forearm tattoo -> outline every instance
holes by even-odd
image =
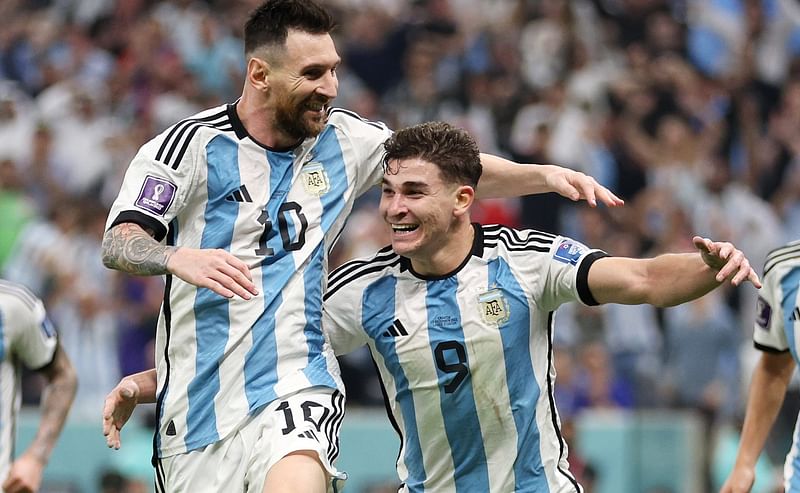
[[[103,262],[106,267],[137,275],[157,275],[168,274],[167,261],[174,251],[175,247],[161,245],[137,225],[127,223],[115,226],[104,234],[102,246]]]

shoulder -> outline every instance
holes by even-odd
[[[230,114],[229,105],[221,105],[201,112],[179,121],[166,129],[142,147],[141,152],[150,158],[165,165],[176,169],[192,146],[205,143],[215,135],[226,134],[233,138],[236,134]]]
[[[327,300],[338,292],[342,292],[352,289],[360,289],[369,284],[376,279],[395,272],[400,268],[400,256],[395,253],[390,246],[386,246],[371,257],[355,259],[347,262],[332,271],[328,277],[328,287],[323,299]]]
[[[0,309],[7,312],[8,319],[12,321],[19,322],[33,318],[35,314],[42,310],[42,302],[32,292],[22,285],[4,280],[0,280]]]
[[[551,233],[530,229],[517,229],[506,226],[493,224],[495,225],[484,225],[481,227],[483,234],[484,249],[490,252],[497,252],[501,251],[510,252],[533,252],[546,253],[550,251],[560,236]]]
[[[763,275],[766,276],[772,271],[779,267],[790,265],[800,267],[800,240],[786,244],[773,250],[768,254],[764,266]]]
[[[352,111],[341,108],[330,108],[328,111],[328,117],[327,124],[345,133],[352,133],[357,135],[378,134],[383,135],[392,133],[383,122],[369,120],[364,118]]]

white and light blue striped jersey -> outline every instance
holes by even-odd
[[[795,241],[773,251],[767,256],[762,277],[762,287],[759,292],[757,316],[753,334],[755,346],[762,351],[771,352],[783,352],[790,351],[796,362],[800,363],[800,291],[800,241]],[[794,437],[791,450],[787,456],[784,468],[785,492],[800,493],[800,419],[795,425]]]
[[[40,369],[53,361],[57,344],[57,335],[46,315],[45,308],[40,300],[24,287],[18,284],[0,280],[0,478],[6,478],[13,458],[16,429],[16,421],[21,402],[21,393],[20,384],[21,374],[20,363],[31,369]]]
[[[555,374],[552,351],[554,310],[563,303],[575,300],[591,305],[596,303],[589,290],[587,278],[590,265],[605,254],[570,239],[538,231],[476,225],[472,251],[459,268],[446,276],[428,277],[415,274],[409,260],[397,255],[387,246],[370,259],[350,261],[331,273],[325,298],[323,326],[337,355],[367,344],[375,360],[386,395],[389,416],[402,441],[396,467],[405,492],[582,492],[568,468],[567,447],[562,436],[553,394]]]
[[[391,133],[383,124],[368,122],[345,110],[332,109],[323,132],[292,149],[276,150],[263,147],[246,133],[233,104],[204,111],[173,126],[143,146],[128,168],[119,196],[111,208],[106,227],[125,222],[135,222],[155,232],[155,238],[176,246],[227,250],[249,266],[259,295],[247,301],[235,297],[231,300],[167,275],[164,301],[159,319],[156,348],[158,383],[156,454],[160,457],[195,449],[223,438],[252,413],[277,398],[311,386],[342,387],[336,362],[321,333],[322,294],[326,283],[328,253],[341,231],[356,198],[382,178],[383,143]]]

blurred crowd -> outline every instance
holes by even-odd
[[[343,63],[339,71],[340,95],[335,104],[396,128],[429,120],[445,120],[470,130],[484,150],[527,163],[555,163],[589,173],[627,200],[623,209],[593,209],[550,195],[480,202],[476,219],[563,233],[615,255],[653,255],[663,251],[690,250],[693,234],[734,242],[759,266],[771,249],[800,236],[800,3],[788,0],[328,0],[340,25],[334,34]],[[99,250],[106,214],[127,166],[139,146],[171,124],[206,107],[235,100],[241,92],[244,64],[241,25],[258,0],[3,0],[0,9],[0,263],[3,277],[24,283],[45,299],[81,378],[76,414],[96,420],[103,397],[121,375],[152,367],[154,326],[162,296],[163,280],[120,275],[102,267]],[[557,400],[565,422],[585,408],[683,407],[699,410],[712,429],[742,416],[748,371],[755,356],[750,339],[756,291],[746,287],[717,291],[696,302],[661,311],[647,306],[563,307],[556,319]],[[365,196],[334,252],[334,265],[389,243],[376,213],[376,195]],[[377,405],[383,401],[369,355],[361,352],[342,359],[352,405]]]

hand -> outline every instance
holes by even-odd
[[[42,477],[45,464],[31,453],[26,452],[13,462],[8,475],[2,485],[3,492],[8,493],[34,493],[38,491],[41,484]]]
[[[236,257],[223,249],[197,249],[180,247],[167,259],[167,267],[168,271],[185,281],[199,287],[205,287],[222,296],[230,299],[236,294],[243,299],[248,300],[258,293],[247,265]]]
[[[758,276],[751,266],[745,255],[732,244],[727,242],[714,242],[709,239],[696,236],[692,238],[694,245],[700,252],[703,260],[708,266],[717,271],[716,278],[717,282],[723,282],[733,275],[731,282],[734,286],[738,286],[743,282],[749,280],[756,288],[760,288],[761,284]]]
[[[120,431],[128,420],[133,412],[137,404],[140,390],[138,385],[134,381],[124,378],[119,383],[106,397],[103,410],[103,434],[106,438],[107,446],[118,450],[121,446],[121,442]]]
[[[548,187],[557,193],[574,201],[582,199],[586,200],[591,207],[596,207],[598,199],[606,205],[611,207],[624,205],[624,201],[618,197],[605,187],[601,185],[592,177],[581,172],[565,168],[561,168],[556,171],[550,173],[546,176],[545,181]]]
[[[719,493],[749,493],[754,483],[755,475],[753,468],[735,467],[721,488]]]

